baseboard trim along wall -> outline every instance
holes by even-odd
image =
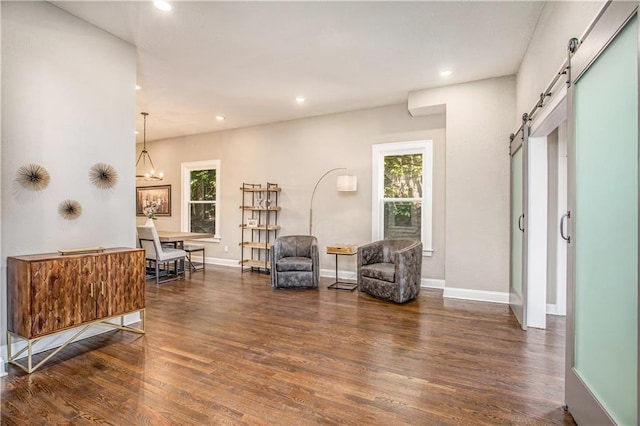
[[[355,282],[357,279],[355,271],[351,271],[339,270],[338,273],[338,280],[346,280]],[[336,272],[335,269],[320,269],[320,276],[323,277],[331,278],[335,280],[336,276]]]
[[[562,313],[559,308],[557,304],[547,304],[546,307],[546,313],[549,315],[566,316],[566,314]]]
[[[422,278],[421,281],[421,287],[426,288],[440,289],[444,289],[445,287],[445,280],[435,279]]]
[[[506,292],[499,292],[478,290],[457,288],[446,288],[446,280],[437,279],[421,278],[421,288],[444,289],[443,297],[449,298],[488,302],[505,304],[509,304],[509,294]],[[239,267],[238,260],[208,257],[204,259],[207,264],[211,264],[224,266]],[[338,270],[338,280],[356,281],[356,271]],[[335,280],[335,269],[320,269],[320,277],[331,278]]]
[[[205,257],[205,264],[210,264],[223,266],[236,267],[240,267],[239,261],[236,259],[215,258],[213,257]],[[197,262],[199,261],[197,257],[194,257],[193,260]]]
[[[460,299],[478,301],[497,303],[508,304],[509,302],[509,293],[505,292],[486,291],[460,288],[445,288],[444,290],[443,297],[448,298]]]

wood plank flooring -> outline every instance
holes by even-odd
[[[8,377],[1,379],[1,425],[109,424],[114,425],[208,425],[212,424],[267,425],[390,425],[575,424],[563,410],[564,319],[551,316],[548,330],[520,331],[506,305],[443,299],[440,291],[423,289],[418,299],[403,306],[377,300],[360,293],[326,289],[331,280],[323,279],[319,290],[271,290],[267,275],[208,265],[206,271],[194,273],[185,280],[156,286],[147,282],[147,335],[140,336],[115,330],[68,346],[42,368],[29,376],[10,365]]]

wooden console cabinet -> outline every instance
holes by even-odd
[[[44,254],[9,257],[7,261],[8,332],[9,362],[30,373],[85,331],[91,325],[98,322],[125,330],[144,334],[145,282],[144,249],[114,248],[102,252],[73,255]],[[44,336],[82,326],[86,327],[33,368],[32,366],[32,345]],[[141,328],[126,327],[122,322],[122,315],[140,311],[143,320]],[[11,352],[11,336],[27,341],[27,346],[12,356]],[[28,351],[27,368],[16,362],[16,357]],[[120,324],[105,321],[121,316]]]

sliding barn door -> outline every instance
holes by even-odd
[[[510,198],[511,202],[510,209],[510,287],[509,302],[512,310],[522,329],[526,329],[527,305],[527,241],[526,226],[527,218],[526,213],[527,195],[527,152],[529,127],[525,124],[522,130],[511,140],[510,151],[511,159]]]
[[[572,58],[571,69],[572,84],[569,90],[569,186],[570,224],[567,333],[566,402],[569,410],[579,424],[605,424],[638,425],[638,89],[638,43],[637,2],[612,2]]]

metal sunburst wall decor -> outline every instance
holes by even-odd
[[[17,172],[16,179],[17,183],[24,188],[35,191],[41,190],[47,187],[50,181],[50,176],[47,170],[43,167],[37,164],[27,164],[27,165],[20,167]]]
[[[117,181],[117,172],[111,165],[103,163],[97,163],[91,167],[89,173],[90,181],[99,188],[106,189],[113,187]]]
[[[82,211],[82,206],[77,200],[65,200],[61,202],[58,206],[58,213],[65,219],[69,220],[73,220],[77,218],[81,215]]]

